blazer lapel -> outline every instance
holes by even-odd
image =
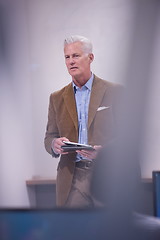
[[[76,106],[75,98],[73,88],[71,82],[66,88],[64,93],[63,94],[64,102],[67,109],[70,115],[77,131],[78,128],[78,120]]]
[[[89,108],[88,121],[88,130],[96,114],[98,108],[101,104],[104,94],[106,91],[106,85],[95,76],[95,78],[94,78],[91,92]],[[72,84],[71,82],[66,88],[63,94],[64,101],[66,108],[70,115],[75,126],[76,130],[78,130],[78,118],[77,114],[75,98],[73,89]]]
[[[103,97],[105,92],[106,92],[106,85],[102,83],[104,82],[99,81],[99,80],[95,75],[95,78],[94,78],[91,92],[89,108],[88,121],[88,130],[96,114],[98,108],[101,104],[102,100]]]

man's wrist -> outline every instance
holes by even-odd
[[[52,155],[55,157],[59,157],[60,154],[55,151],[54,146],[54,142],[56,139],[55,137],[52,141],[51,145]]]

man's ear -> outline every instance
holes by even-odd
[[[90,53],[89,55],[90,63],[94,60],[94,56],[93,53]]]

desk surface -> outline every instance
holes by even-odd
[[[56,184],[56,179],[50,178],[35,178],[37,179],[32,179],[26,180],[26,184],[27,186],[42,185],[49,185]],[[142,178],[142,183],[152,183],[152,179],[150,178]]]
[[[35,185],[45,185],[56,184],[56,179],[48,178],[39,178],[35,179],[32,179],[26,180],[26,185],[30,186]]]

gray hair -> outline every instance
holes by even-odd
[[[65,39],[64,42],[64,47],[69,44],[76,42],[80,42],[84,45],[82,45],[83,47],[83,51],[86,53],[92,53],[92,47],[93,49],[91,41],[85,37],[77,35],[73,35],[75,36],[71,36]]]

